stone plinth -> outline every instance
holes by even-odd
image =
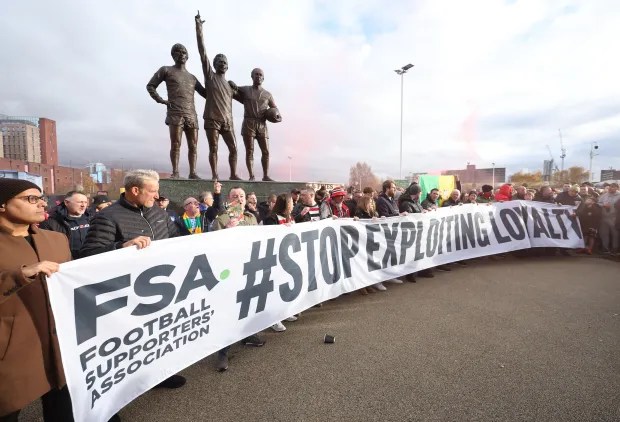
[[[311,187],[316,190],[323,186],[329,190],[338,185],[333,183],[313,182],[282,182],[276,181],[272,182],[252,181],[234,181],[222,180],[222,193],[226,196],[229,190],[234,187],[240,187],[244,189],[246,193],[253,192],[257,195],[258,202],[265,201],[270,194],[277,194],[290,192],[294,188],[301,189],[307,187]],[[170,199],[170,207],[174,209],[178,209],[182,207],[182,202],[188,197],[192,196],[197,199],[201,192],[206,191],[213,191],[213,182],[209,180],[162,179],[160,179],[160,194]]]

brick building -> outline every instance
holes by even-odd
[[[6,158],[0,158],[0,170],[9,170],[25,172],[42,177],[43,190],[47,195],[56,194],[63,194],[74,189],[78,184],[89,190],[93,189],[94,183],[88,173],[88,169],[83,169],[61,166],[44,164],[21,160],[17,160]]]
[[[463,186],[467,186],[469,188],[479,188],[484,184],[494,185],[497,186],[506,182],[506,169],[501,167],[477,169],[476,166],[468,163],[464,170],[449,170],[441,171],[441,175],[451,175],[458,176]]]
[[[38,123],[40,143],[41,164],[58,165],[58,150],[57,146],[56,123],[54,120],[43,118],[39,118],[39,125]]]

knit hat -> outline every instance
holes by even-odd
[[[482,188],[482,192],[491,192],[493,191],[493,187],[490,185],[483,185]]]
[[[345,191],[342,187],[338,186],[339,187],[336,187],[332,190],[331,197],[332,198],[340,196],[346,196],[346,192]]]
[[[0,178],[0,205],[3,205],[11,199],[18,195],[20,193],[25,191],[29,189],[38,189],[41,193],[41,188],[35,184],[27,180],[17,179]]]

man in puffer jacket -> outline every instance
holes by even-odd
[[[90,256],[127,247],[135,247],[141,249],[149,246],[152,241],[161,240],[179,236],[179,231],[164,209],[154,205],[159,191],[159,174],[152,170],[135,170],[127,173],[124,180],[125,191],[117,202],[99,212],[93,217],[84,243],[80,251],[81,257]],[[179,375],[173,375],[156,386],[162,388],[179,388],[185,384],[185,378]]]

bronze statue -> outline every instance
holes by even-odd
[[[214,71],[210,64],[205,50],[202,27],[203,22],[198,12],[195,19],[197,42],[201,60],[207,94],[204,115],[205,128],[209,144],[209,162],[211,167],[213,180],[217,180],[218,141],[220,133],[229,150],[230,180],[242,180],[236,175],[237,150],[232,117],[232,103],[233,91],[225,78],[225,73],[228,69],[227,57],[222,54],[216,54],[213,63]]]
[[[238,87],[231,81],[229,82],[235,93],[233,98],[244,104],[244,118],[241,131],[246,151],[246,163],[250,178],[249,180],[255,180],[253,169],[254,138],[256,139],[262,154],[261,158],[261,162],[263,170],[263,181],[274,181],[268,176],[269,162],[268,132],[266,121],[279,122],[281,118],[273,98],[269,92],[262,88],[262,84],[264,80],[264,73],[260,68],[256,68],[250,73],[254,85]]]
[[[172,165],[172,173],[171,178],[179,178],[179,172],[178,168],[182,134],[185,133],[188,145],[188,157],[190,170],[189,179],[199,179],[196,170],[198,131],[199,127],[194,102],[194,91],[198,92],[201,96],[206,98],[206,90],[194,75],[188,72],[185,67],[188,57],[187,49],[181,44],[175,44],[170,51],[174,62],[174,66],[163,66],[155,73],[147,85],[147,91],[156,102],[167,106],[167,113],[165,122],[169,129],[171,143],[170,158]],[[169,100],[165,100],[155,91],[161,82],[165,82]]]

